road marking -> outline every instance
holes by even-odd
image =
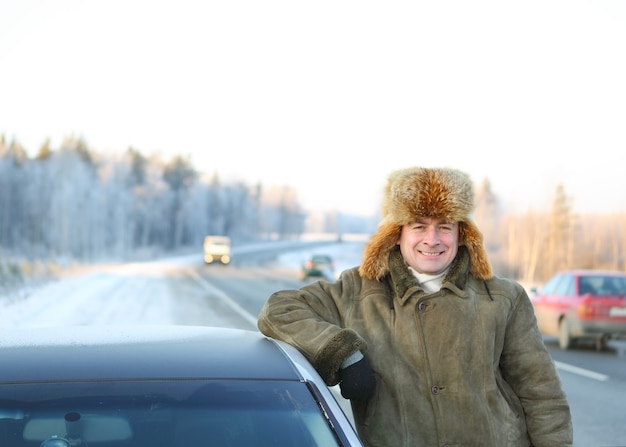
[[[581,368],[561,362],[555,361],[556,367],[561,370],[600,381],[608,381],[610,376],[599,373]]]
[[[255,329],[257,326],[257,319],[222,291],[209,283],[196,272],[192,270],[189,271],[190,276],[211,293],[216,296],[231,308],[234,312],[238,314],[247,321],[252,324]]]

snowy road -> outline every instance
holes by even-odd
[[[11,300],[0,296],[0,328],[20,327],[94,325],[109,327],[116,325],[152,325],[157,324],[202,325],[256,329],[256,313],[272,288],[298,283],[298,266],[309,252],[290,252],[279,256],[268,265],[255,264],[250,257],[241,268],[237,266],[206,268],[196,255],[186,256],[153,262],[104,267],[50,283],[34,290],[23,298]],[[559,364],[559,370],[572,407],[577,439],[576,446],[598,445],[597,440],[605,439],[604,445],[626,445],[621,424],[624,412],[623,400],[614,398],[624,390],[623,362],[624,358],[608,352],[601,353],[584,350],[561,352],[553,342],[547,346]],[[357,262],[360,251],[359,245],[338,244],[318,249],[331,254],[337,261],[339,271]],[[574,369],[601,372],[611,379],[596,381],[570,372]],[[349,412],[346,401],[337,395],[339,403]]]
[[[49,283],[32,291],[22,298],[10,300],[0,298],[0,328],[15,327],[24,327],[92,325],[200,325],[256,329],[256,309],[245,309],[233,298],[223,291],[222,285],[226,282],[243,284],[243,280],[229,277],[238,268],[224,267],[223,278],[208,278],[204,273],[206,269],[199,255],[187,255],[158,261],[99,267]],[[335,256],[340,266],[358,262],[362,245],[358,244],[336,244],[321,248],[313,248],[276,255],[272,266],[282,274],[291,270],[295,279],[301,263],[311,251],[322,250]],[[240,255],[246,265],[257,263],[259,254],[267,255],[271,250],[255,248]],[[240,271],[270,271],[261,269],[244,267]],[[262,298],[269,296],[269,291]]]

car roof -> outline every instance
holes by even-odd
[[[82,326],[78,327],[6,329],[0,331],[0,383],[81,380],[101,380],[226,378],[234,379],[289,380],[302,381],[303,376],[280,343],[263,336],[260,332],[227,328],[186,326],[140,326],[131,327],[117,326]]]
[[[626,273],[618,271],[613,270],[593,269],[574,269],[572,270],[566,270],[558,273],[563,274],[568,274],[578,276],[614,276],[619,277],[626,276]]]

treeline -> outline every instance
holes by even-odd
[[[16,142],[8,144],[2,135],[0,141],[0,258],[17,257],[27,260],[67,260],[71,262],[92,262],[104,259],[131,259],[141,252],[171,251],[186,247],[201,247],[204,236],[208,234],[227,235],[238,241],[257,240],[269,237],[296,238],[304,232],[306,214],[298,201],[296,192],[290,187],[223,183],[216,173],[208,177],[195,169],[188,158],[179,155],[165,161],[156,155],[148,157],[131,148],[122,155],[103,155],[90,150],[83,139],[70,137],[66,139],[59,149],[52,150],[46,142],[34,157],[28,157],[26,151]],[[216,172],[220,169],[216,156]]]
[[[489,182],[485,180],[477,190],[477,203],[475,219],[485,238],[485,244],[495,270],[496,274],[520,280],[526,284],[540,285],[559,271],[567,269],[604,269],[626,271],[626,211],[617,211],[612,214],[579,214],[574,211],[574,199],[568,196],[563,186],[559,185],[554,192],[551,210],[531,210],[521,213],[507,212],[491,189]]]
[[[46,142],[32,159],[18,143],[7,144],[4,136],[0,136],[0,277],[7,274],[7,260],[19,260],[28,263],[88,263],[106,260],[130,260],[189,247],[200,247],[205,234],[227,235],[240,242],[272,238],[299,238],[315,220],[315,231],[342,233],[367,233],[375,230],[379,217],[362,218],[334,213],[317,216],[309,216],[298,201],[296,191],[290,186],[269,186],[222,182],[219,177],[219,164],[209,177],[195,169],[188,158],[178,155],[166,161],[156,155],[146,156],[131,147],[124,154],[104,155],[90,150],[81,138],[68,137],[58,149],[52,150]],[[570,268],[602,268],[626,271],[626,215],[623,211],[608,215],[581,215],[574,212],[573,201],[561,186],[555,191],[552,209],[512,213],[506,209],[492,190],[488,180],[477,186],[475,220],[485,237],[485,243],[496,273],[529,283],[540,284],[559,270]]]

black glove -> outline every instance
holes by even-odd
[[[363,402],[368,400],[374,393],[376,386],[376,378],[374,372],[366,358],[364,356],[361,360],[339,371],[340,385],[341,394],[344,398],[352,400],[356,402]]]

